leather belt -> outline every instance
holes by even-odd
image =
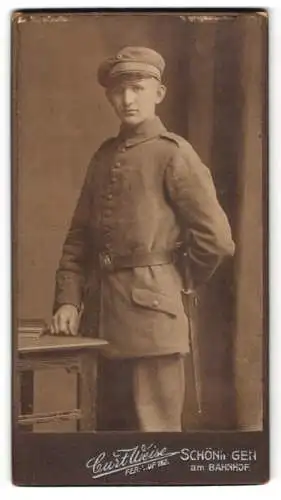
[[[161,265],[170,263],[174,261],[175,255],[173,251],[160,251],[162,252],[144,253],[137,253],[124,256],[120,255],[112,254],[108,252],[101,252],[99,255],[99,263],[100,269],[105,271],[112,272],[128,268],[143,267]]]

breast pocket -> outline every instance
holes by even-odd
[[[133,303],[144,310],[154,311],[168,315],[169,317],[176,318],[178,312],[178,308],[176,303],[173,298],[155,291],[147,290],[149,289],[134,288],[131,294]]]

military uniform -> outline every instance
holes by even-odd
[[[55,309],[64,304],[83,305],[80,327],[81,334],[98,336],[109,341],[108,357],[135,360],[133,373],[134,395],[141,430],[180,430],[180,414],[184,396],[183,354],[189,351],[188,319],[184,311],[181,294],[184,287],[188,286],[178,268],[176,248],[181,241],[184,245],[188,272],[196,286],[209,278],[225,256],[233,255],[234,247],[227,218],[217,199],[211,175],[189,143],[175,134],[168,132],[158,117],[143,122],[131,131],[122,126],[117,137],[106,140],[92,158],[64,246],[56,278]]]

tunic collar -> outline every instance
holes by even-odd
[[[119,134],[117,138],[120,142],[125,142],[126,147],[132,146],[148,140],[161,134],[166,131],[166,129],[159,117],[155,116],[154,118],[146,120],[133,129],[127,127],[123,125],[121,125]]]

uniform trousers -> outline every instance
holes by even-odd
[[[102,359],[100,365],[98,391],[98,430],[135,430],[149,432],[182,431],[182,415],[185,393],[184,355],[179,354],[166,355],[129,359],[114,360]]]

